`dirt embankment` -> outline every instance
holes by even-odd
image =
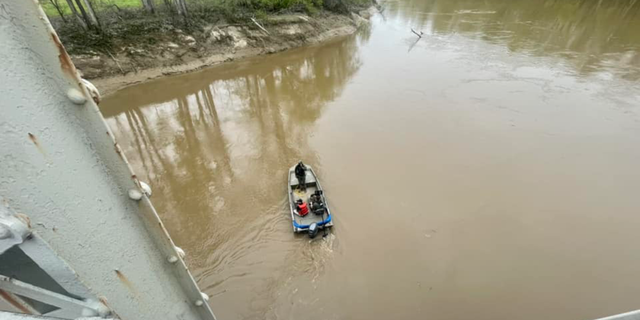
[[[373,7],[348,16],[324,12],[312,17],[300,14],[274,16],[259,22],[264,30],[254,23],[225,25],[210,25],[205,27],[203,32],[188,34],[177,28],[154,36],[156,45],[132,45],[123,47],[107,54],[92,52],[80,55],[72,55],[72,59],[84,78],[90,79],[100,90],[104,96],[126,86],[162,76],[192,71],[220,63],[263,54],[269,54],[305,45],[322,42],[337,37],[352,34],[369,19],[376,9]]]

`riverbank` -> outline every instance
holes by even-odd
[[[106,53],[91,51],[81,54],[72,54],[71,58],[83,77],[92,81],[104,96],[127,86],[164,76],[189,72],[221,63],[259,55],[270,54],[306,45],[319,43],[335,38],[352,34],[359,28],[367,23],[372,14],[376,12],[377,8],[373,7],[346,15],[327,12],[321,12],[313,16],[298,14],[270,16],[259,21],[240,24],[210,25],[204,27],[202,31],[189,34],[180,29],[165,30],[154,35],[155,45],[131,43],[111,52]]]

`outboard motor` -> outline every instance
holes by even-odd
[[[316,224],[315,222],[311,224],[308,229],[308,233],[309,237],[313,239],[318,233],[319,229],[317,223]]]

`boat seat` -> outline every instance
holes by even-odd
[[[306,185],[308,185],[316,182],[316,180],[312,174],[308,171],[306,173],[306,182],[305,180]],[[299,185],[299,183],[296,176],[295,177],[295,173],[292,173],[292,177],[291,181],[296,185]]]

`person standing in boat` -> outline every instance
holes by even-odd
[[[295,174],[299,184],[299,188],[302,190],[306,190],[306,166],[301,162],[303,161],[299,161],[295,168]]]

